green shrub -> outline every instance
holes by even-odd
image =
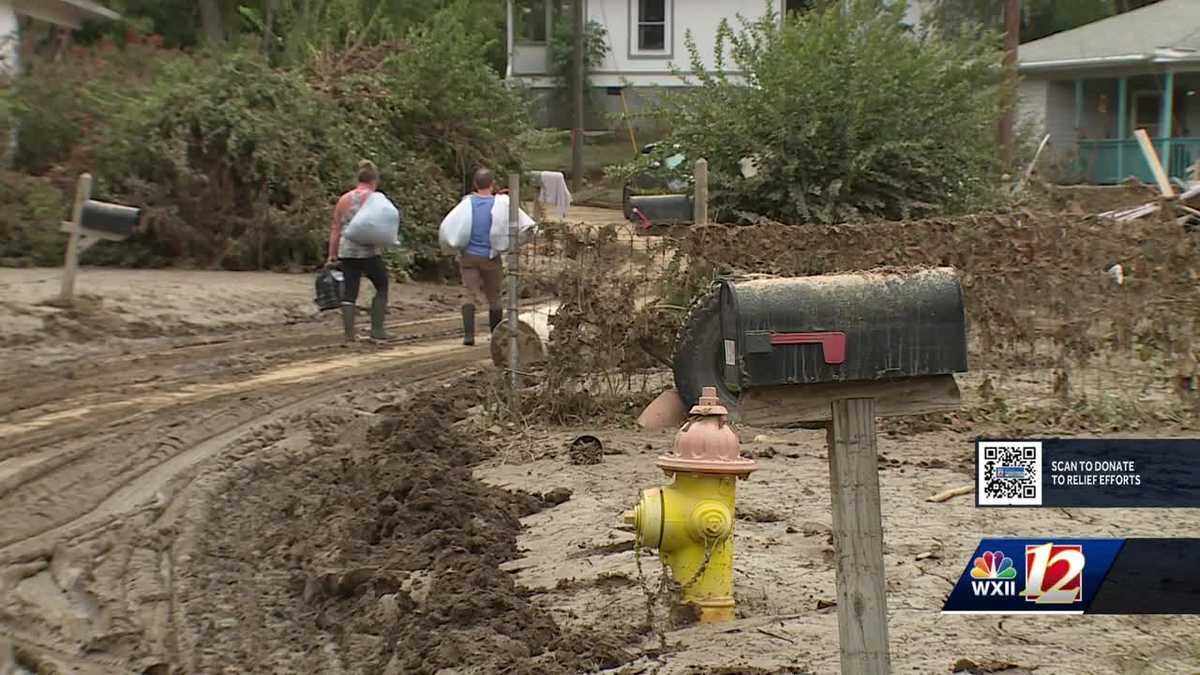
[[[708,158],[714,216],[730,221],[768,218],[786,222],[837,222],[879,217],[896,218],[976,207],[991,197],[998,162],[994,141],[1001,87],[1000,55],[990,43],[919,40],[901,25],[903,6],[880,10],[878,2],[863,0],[844,5],[839,2],[789,18],[780,25],[774,15],[752,23],[742,19],[740,31],[723,22],[716,39],[717,72],[705,73],[693,39],[687,38],[692,73],[678,75],[698,86],[666,97],[657,113],[671,130],[667,143],[679,143],[692,158]],[[759,169],[754,177],[744,178],[738,161],[756,155]],[[640,167],[628,166],[623,171],[626,175]]]
[[[45,266],[61,264],[66,236],[59,232],[60,223],[66,219],[70,205],[59,190],[48,179],[32,177],[9,171],[0,170],[0,235],[0,265],[40,265]]]
[[[463,28],[462,5],[456,5],[410,33],[406,42],[347,53],[316,53],[304,67],[272,68],[256,49],[186,52],[161,49],[151,42],[116,48],[104,43],[76,51],[60,62],[38,61],[18,88],[16,115],[22,134],[17,161],[22,171],[56,176],[61,189],[81,170],[94,172],[96,197],[145,207],[148,232],[124,247],[114,264],[167,260],[177,264],[235,269],[304,267],[323,261],[333,206],[339,194],[353,186],[353,170],[359,158],[373,159],[381,168],[381,188],[405,212],[405,241],[416,267],[435,268],[438,257],[436,227],[444,213],[454,205],[472,171],[482,162],[501,170],[516,165],[517,138],[529,127],[524,101],[481,64],[483,46]]]

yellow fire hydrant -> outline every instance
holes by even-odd
[[[675,475],[672,485],[644,490],[634,510],[625,512],[625,521],[634,526],[640,544],[656,549],[682,588],[682,602],[695,606],[700,622],[710,623],[734,620],[735,606],[732,590],[734,516],[736,480],[747,476],[758,468],[754,460],[741,457],[737,433],[728,421],[728,410],[721,405],[715,388],[705,387],[699,401],[678,433],[671,451],[659,457],[656,463],[668,476]]]

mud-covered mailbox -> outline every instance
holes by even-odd
[[[767,427],[817,423],[827,428],[832,523],[842,672],[871,675],[891,673],[887,622],[886,579],[875,417],[946,411],[958,408],[959,394],[953,373],[967,370],[967,348],[963,296],[959,279],[951,268],[891,271],[723,283],[719,289],[719,354],[721,375],[743,422]]]
[[[102,238],[123,239],[130,237],[135,231],[141,218],[141,209],[127,206],[88,199],[83,205],[80,214],[80,228],[88,233]]]
[[[727,384],[743,391],[754,387],[889,380],[950,374],[968,369],[964,309],[960,283],[953,270],[942,268],[906,273],[868,273],[760,280],[723,283],[720,290],[720,313],[724,378]]]

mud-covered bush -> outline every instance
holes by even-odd
[[[26,172],[51,176],[65,193],[80,170],[92,171],[96,178],[95,193],[102,198],[146,207],[148,232],[126,246],[178,264],[237,269],[306,266],[323,260],[333,204],[340,193],[352,186],[356,161],[369,157],[381,167],[381,188],[405,213],[404,239],[414,265],[432,267],[437,258],[436,226],[477,164],[485,163],[501,169],[515,165],[516,138],[528,127],[524,102],[489,70],[479,68],[481,46],[463,29],[458,9],[444,11],[401,43],[342,53],[316,53],[302,68],[271,67],[255,49],[187,53],[159,48],[151,41],[116,47],[103,43],[74,51],[58,61],[36,61],[17,89],[16,117],[22,134],[17,166]]]
[[[12,266],[61,264],[65,235],[60,234],[57,224],[63,220],[69,205],[65,203],[62,193],[46,179],[31,177],[8,171],[0,171],[0,234],[0,265]]]
[[[792,16],[781,24],[774,15],[755,22],[740,19],[740,29],[723,22],[715,39],[716,72],[705,73],[700,52],[689,34],[690,69],[678,75],[698,86],[665,98],[657,113],[672,131],[667,142],[680,144],[690,157],[709,159],[714,216],[729,222],[767,218],[782,222],[843,222],[873,218],[898,218],[978,207],[991,197],[998,160],[994,141],[1001,89],[999,51],[989,42],[943,42],[933,38],[919,40],[901,24],[903,7],[880,11],[878,1],[865,1],[826,3],[824,8]],[[758,173],[745,178],[739,161],[755,157]]]

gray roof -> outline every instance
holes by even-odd
[[[92,0],[14,0],[13,7],[18,14],[24,14],[34,18],[77,29],[81,22],[88,20],[117,20],[121,18],[119,14]]]
[[[83,14],[89,18],[113,20],[117,20],[121,18],[118,13],[109,9],[98,3],[91,0],[59,0],[76,8]]]
[[[1161,0],[1155,4],[1043,38],[1020,46],[1019,59],[1021,71],[1112,66],[1152,63],[1200,62],[1200,0]]]

